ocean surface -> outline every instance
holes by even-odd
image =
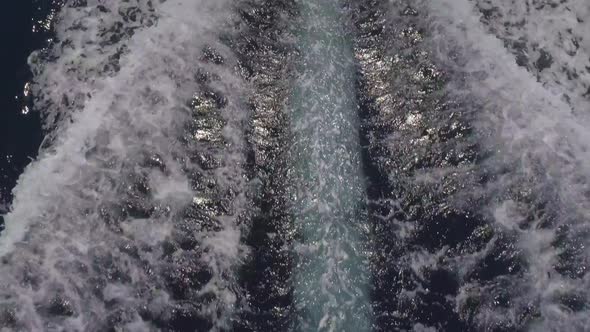
[[[2,74],[0,124],[0,212],[5,213],[12,199],[11,191],[24,168],[28,164],[35,158],[42,139],[41,123],[39,113],[31,112],[32,101],[28,92],[28,84],[32,77],[27,60],[32,51],[47,46],[48,30],[41,22],[51,11],[51,5],[46,1],[26,1],[16,2],[5,7],[5,14],[3,18],[3,58],[1,62]]]
[[[584,0],[149,0],[26,0],[5,5],[0,122],[0,331],[589,331],[590,322],[590,3]]]

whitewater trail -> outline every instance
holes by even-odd
[[[295,224],[299,238],[295,245],[298,263],[293,272],[295,285],[294,296],[295,305],[298,312],[296,329],[300,331],[369,331],[372,324],[369,296],[370,283],[368,267],[369,243],[365,207],[365,186],[361,163],[361,150],[358,137],[359,123],[354,87],[355,72],[351,44],[348,38],[343,12],[336,3],[325,3],[321,1],[306,1],[301,3],[301,28],[296,34],[302,55],[299,74],[290,100],[289,113],[294,138],[289,157],[291,163],[290,174],[290,193]]]

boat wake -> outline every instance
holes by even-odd
[[[70,0],[49,14],[47,26],[53,26],[51,45],[30,55],[29,63],[34,76],[30,89],[34,108],[43,116],[45,138],[38,156],[18,179],[12,205],[7,207],[0,242],[0,329],[23,331],[366,331],[508,331],[537,330],[583,331],[589,328],[590,205],[589,201],[590,145],[588,109],[590,102],[589,4],[583,0],[553,1],[467,0],[414,1],[222,0],[139,0],[108,3],[97,0]]]

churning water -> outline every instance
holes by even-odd
[[[294,271],[296,309],[300,312],[298,329],[302,331],[324,330],[329,331],[369,331],[371,312],[368,295],[369,283],[367,236],[369,229],[364,206],[364,184],[360,160],[359,125],[355,92],[355,76],[351,41],[347,36],[342,13],[337,3],[320,1],[304,1],[301,5],[302,28],[298,32],[302,66],[291,101],[290,117],[295,140],[291,155],[293,165],[291,187],[296,228],[301,232],[301,242],[294,247],[300,259]]]
[[[129,1],[65,0],[46,20],[53,29],[51,44],[28,57],[33,79],[27,90],[44,122],[45,138],[37,158],[25,169],[13,191],[14,199],[0,237],[0,329],[10,331],[583,331],[590,329],[590,251],[590,134],[590,3],[584,0],[322,0],[133,0]]]

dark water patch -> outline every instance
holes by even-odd
[[[296,260],[292,247],[294,232],[293,218],[288,211],[289,203],[286,191],[289,181],[286,155],[290,137],[288,118],[284,109],[293,77],[293,67],[297,53],[293,45],[287,41],[291,23],[298,15],[294,1],[281,1],[247,1],[238,9],[241,20],[239,35],[226,42],[236,52],[242,76],[252,84],[253,90],[248,102],[252,116],[248,124],[248,141],[249,147],[247,173],[254,184],[253,197],[254,207],[250,214],[250,231],[243,240],[252,250],[240,273],[241,285],[245,291],[246,308],[240,313],[234,325],[235,331],[279,331],[292,329],[293,297],[292,270]]]
[[[576,227],[576,225],[565,224],[560,226],[557,230],[556,236],[553,242],[553,245],[559,252],[556,263],[554,267],[557,272],[564,276],[574,279],[579,279],[584,278],[590,268],[590,262],[585,255],[588,235],[590,235],[590,230],[583,228]]]
[[[480,282],[492,281],[499,277],[512,275],[516,275],[522,272],[526,267],[522,252],[517,246],[517,242],[515,238],[504,233],[498,232],[494,238],[492,246],[487,251],[483,257],[476,265],[466,276],[466,280],[476,280]]]
[[[39,112],[34,110],[34,97],[31,93],[29,83],[32,77],[27,61],[28,57],[33,51],[47,46],[51,37],[52,17],[61,5],[61,1],[24,0],[6,4],[3,12],[7,14],[2,20],[4,34],[2,40],[4,55],[3,59],[0,63],[0,70],[3,78],[0,89],[0,213],[6,212],[12,200],[11,192],[24,168],[35,158],[43,137]]]

